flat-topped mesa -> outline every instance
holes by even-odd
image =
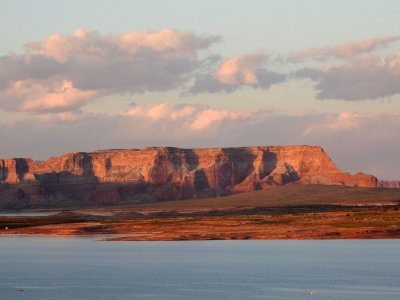
[[[108,202],[114,202],[146,195],[154,199],[180,199],[198,197],[206,197],[267,188],[292,182],[303,184],[321,184],[372,187],[381,186],[374,176],[359,173],[352,175],[340,171],[320,146],[261,146],[252,147],[197,149],[186,149],[167,147],[155,147],[140,149],[103,150],[91,152],[78,152],[70,153],[38,163],[30,159],[16,158],[0,160],[0,182],[22,186],[26,197],[31,197],[25,187],[31,185],[42,186],[41,190],[55,194],[65,193],[78,199]],[[89,191],[87,195],[79,192],[80,185],[85,192]]]

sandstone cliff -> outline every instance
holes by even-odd
[[[83,152],[70,153],[38,163],[28,158],[14,158],[0,160],[0,207],[22,207],[50,205],[62,206],[72,202],[81,203],[83,201],[90,202],[111,203],[123,201],[150,201],[218,196],[238,192],[250,191],[295,182],[301,184],[320,184],[371,187],[382,186],[374,176],[359,173],[352,175],[340,171],[320,146],[261,146],[255,147],[201,149],[155,148],[95,151],[87,153]]]

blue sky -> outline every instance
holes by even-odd
[[[396,158],[400,149],[400,31],[400,2],[396,1],[94,1],[15,1],[1,0],[0,8],[0,139],[7,142],[0,147],[0,157],[27,157],[41,159],[71,151],[86,151],[108,148],[136,148],[148,146],[213,147],[226,146],[308,144],[322,145],[342,170],[352,172],[361,171],[374,174],[381,178],[400,178],[400,160]]]
[[[0,13],[1,37],[0,54],[4,55],[11,51],[20,51],[25,43],[42,39],[46,36],[55,33],[72,34],[77,28],[94,29],[106,34],[111,33],[118,34],[148,28],[159,30],[166,28],[195,31],[199,33],[216,33],[224,36],[224,44],[220,46],[228,56],[245,53],[264,48],[282,53],[310,47],[317,47],[373,37],[399,34],[397,30],[400,26],[398,15],[399,2],[395,0],[371,1],[345,1],[322,1],[318,0],[296,1],[285,0],[269,1],[156,1],[108,1],[104,0],[92,1],[56,1],[46,0],[38,1],[2,0]]]

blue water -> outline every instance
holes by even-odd
[[[92,238],[59,238],[52,236],[31,236],[13,237],[2,235],[0,239],[0,299],[400,299],[400,240],[267,241],[196,241],[174,242],[113,242],[99,241]],[[18,292],[18,288],[23,288],[23,292]]]

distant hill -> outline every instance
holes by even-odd
[[[388,188],[400,188],[400,181],[390,180],[380,180],[379,183],[383,186],[381,187]]]

